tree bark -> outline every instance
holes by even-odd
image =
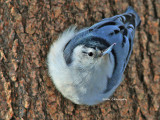
[[[106,120],[117,119],[156,120],[160,119],[160,38],[160,0],[93,0],[73,0],[69,1],[57,0],[0,0],[0,119],[3,120],[20,120],[18,119],[30,120],[34,119],[39,120],[64,119],[108,119]],[[94,106],[75,105],[70,101],[64,98],[55,88],[48,74],[46,59],[50,45],[58,38],[58,35],[71,25],[75,24],[79,28],[88,27],[106,17],[110,17],[114,15],[123,13],[129,5],[134,7],[142,19],[141,26],[137,29],[134,42],[135,42],[131,58],[125,72],[125,78],[114,94],[111,99],[98,105]]]

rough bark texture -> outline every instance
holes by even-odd
[[[160,38],[160,0],[90,0],[73,0],[75,1],[49,0],[0,0],[0,119],[4,120],[25,119],[31,120],[34,119],[38,120],[63,119],[108,119],[106,120],[115,119],[119,119],[156,120],[160,119]],[[133,52],[126,70],[125,73],[125,78],[112,97],[113,99],[107,101],[99,105],[93,106],[82,106],[76,105],[61,96],[61,95],[55,88],[50,78],[49,79],[46,63],[46,57],[51,43],[55,41],[60,33],[71,25],[74,24],[80,28],[89,26],[99,21],[103,18],[112,16],[118,14],[123,13],[129,5],[133,6],[140,16],[142,21],[140,28],[136,31],[135,42]],[[124,100],[114,100],[117,99],[126,99]]]

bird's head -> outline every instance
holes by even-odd
[[[83,68],[90,68],[96,66],[94,65],[98,65],[102,64],[101,65],[105,64],[107,59],[109,60],[110,54],[112,50],[114,45],[115,45],[115,43],[111,45],[106,47],[105,49],[100,49],[99,46],[89,46],[82,44],[76,46],[73,50],[72,57],[72,61],[71,66]]]

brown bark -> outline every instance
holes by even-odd
[[[148,119],[152,120],[160,119],[160,38],[160,0],[93,0],[77,0],[73,1],[51,0],[5,0],[1,0],[0,3],[0,119],[4,120],[15,119],[30,119],[28,120],[37,119],[43,120],[58,119],[108,119],[106,120],[115,119]],[[55,88],[50,78],[49,79],[46,63],[46,58],[49,47],[53,41],[55,41],[60,33],[71,25],[76,24],[80,28],[89,26],[99,21],[103,18],[112,16],[118,14],[123,13],[129,5],[133,6],[140,16],[142,21],[140,27],[137,31],[135,37],[135,42],[132,55],[126,70],[125,71],[125,78],[112,97],[118,99],[123,98],[127,100],[123,101],[111,100],[92,107],[76,105],[61,96],[61,95]]]

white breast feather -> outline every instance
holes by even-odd
[[[101,66],[97,66],[96,70],[92,70],[88,71],[87,76],[85,72],[78,75],[80,76],[76,75],[75,74],[73,70],[68,68],[68,66],[67,66],[63,55],[63,51],[65,46],[76,34],[75,29],[77,27],[72,27],[67,30],[59,37],[57,41],[56,41],[52,44],[47,57],[47,62],[48,66],[49,74],[57,88],[63,95],[74,102],[78,104],[86,104],[90,105],[98,103],[102,101],[103,97],[103,90],[105,90],[107,86],[107,78],[111,77],[113,72],[114,66],[114,58],[112,54],[110,55],[110,59],[109,61],[109,57],[104,61],[102,61],[102,65]],[[74,84],[74,80],[75,81],[79,80],[83,82],[80,84]],[[83,77],[86,77],[87,81],[84,81]]]

